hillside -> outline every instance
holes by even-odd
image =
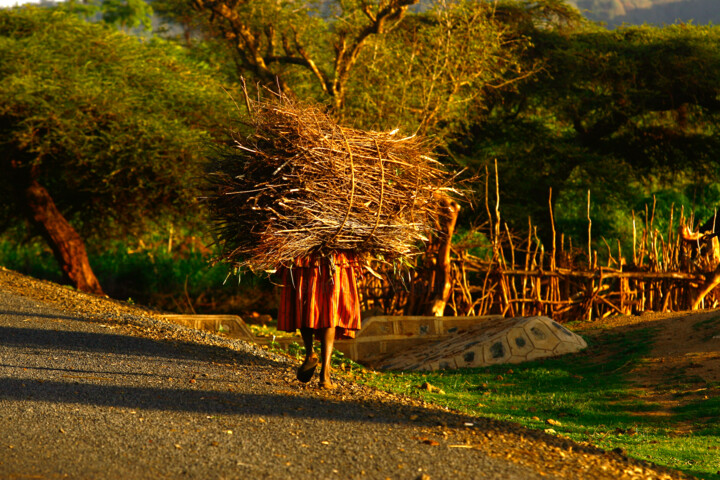
[[[720,1],[716,0],[568,0],[568,2],[576,6],[590,19],[607,23],[608,27],[614,27],[624,23],[631,24],[671,24],[679,21],[697,24],[720,24]]]

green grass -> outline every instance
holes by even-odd
[[[230,311],[243,313],[263,308],[274,303],[271,284],[267,280],[249,275],[239,278],[235,276],[228,277],[228,268],[223,265],[211,266],[212,254],[199,252],[190,248],[176,248],[168,251],[167,240],[158,235],[149,235],[142,247],[121,242],[106,244],[100,249],[89,248],[90,263],[105,292],[111,297],[122,300],[128,300],[164,310],[180,312],[212,313]],[[37,278],[63,283],[63,276],[51,252],[44,243],[37,241],[20,244],[10,238],[0,237],[0,265]],[[178,245],[183,238],[177,238]]]
[[[647,401],[629,381],[631,369],[641,363],[649,352],[655,330],[643,329],[624,334],[604,333],[592,338],[587,351],[574,355],[517,365],[434,372],[388,372],[356,374],[358,381],[389,391],[422,397],[428,401],[471,414],[512,421],[534,429],[553,429],[556,433],[581,442],[586,441],[605,449],[623,448],[628,455],[680,470],[703,479],[720,479],[720,428],[716,425],[720,414],[720,397],[697,401],[664,415],[654,415],[661,411],[661,406]],[[425,382],[442,389],[444,394],[428,392],[417,388]],[[549,419],[559,421],[560,425],[550,426],[545,422]],[[717,384],[707,391],[717,393]],[[681,383],[676,388],[689,388]]]

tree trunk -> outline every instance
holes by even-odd
[[[57,208],[48,191],[34,179],[31,179],[24,192],[28,213],[31,219],[39,228],[43,237],[51,248],[66,278],[70,282],[79,290],[100,295],[104,294],[100,285],[90,266],[84,242],[80,236]]]
[[[430,239],[427,251],[424,256],[424,265],[412,285],[407,306],[405,310],[405,315],[443,316],[448,301],[452,292],[452,267],[450,255],[453,235],[460,208],[459,204],[447,196],[439,196],[438,201],[441,205],[441,213],[436,220],[436,237]]]
[[[691,309],[696,310],[700,308],[705,297],[716,288],[720,285],[720,263],[715,270],[703,284],[695,295],[692,301]]]
[[[437,248],[435,270],[431,291],[432,297],[425,315],[443,316],[448,301],[452,291],[452,268],[450,255],[452,244],[452,238],[460,209],[460,205],[447,196],[443,196],[440,200],[442,207],[443,213],[438,220],[439,228],[439,233],[437,241]]]

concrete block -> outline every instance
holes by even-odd
[[[506,363],[520,363],[525,361],[578,351],[586,346],[585,341],[569,330],[546,317],[528,317],[526,318],[479,318],[475,325],[467,323],[462,330],[458,329],[457,333],[439,336],[437,341],[397,350],[395,355],[385,357],[373,364],[379,368],[432,370],[450,368],[467,368]]]

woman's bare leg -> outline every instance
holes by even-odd
[[[320,329],[321,349],[321,359],[320,386],[326,388],[331,388],[334,386],[331,380],[330,375],[331,368],[330,367],[331,358],[334,344],[335,332],[335,327],[330,327],[328,328]]]
[[[307,327],[301,327],[300,330],[304,345],[305,349],[305,361],[309,360],[313,356],[314,352],[313,345],[315,330],[311,328]]]
[[[318,360],[313,350],[313,341],[315,330],[311,328],[300,328],[306,352],[304,361],[297,371],[297,379],[305,384],[310,381],[315,371]]]

